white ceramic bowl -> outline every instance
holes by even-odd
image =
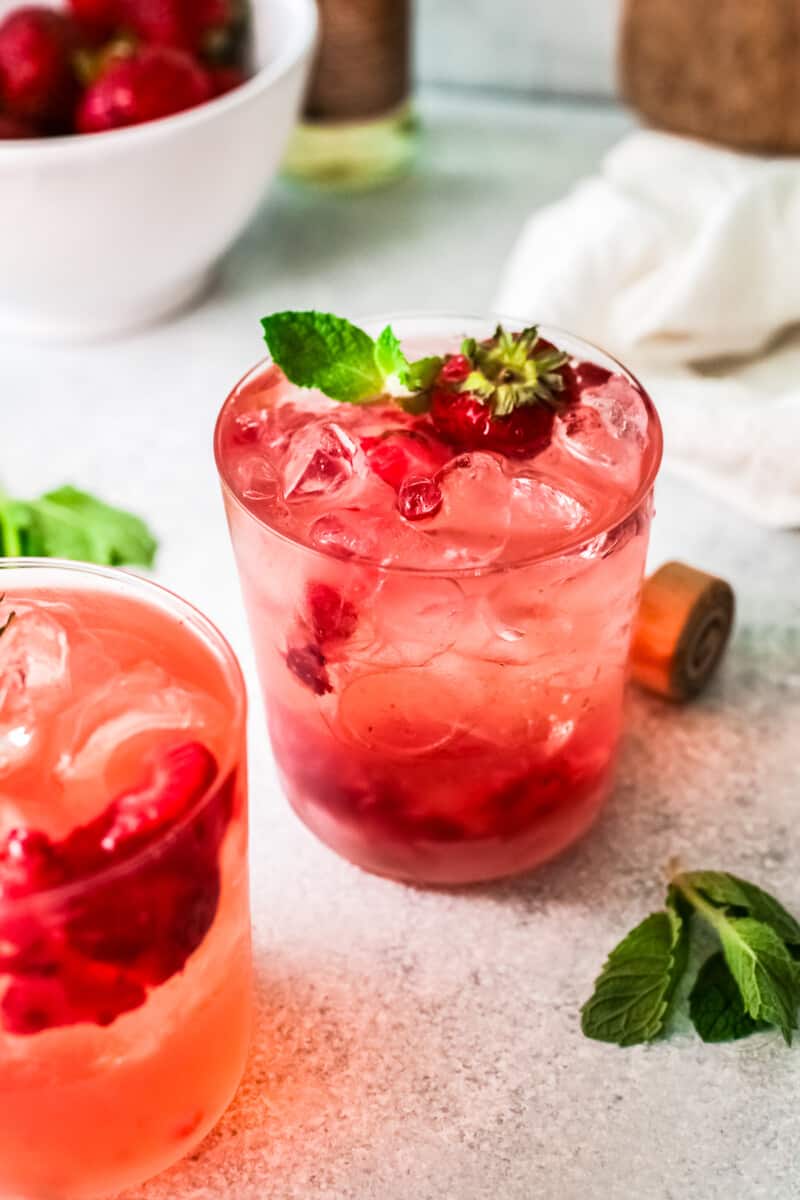
[[[253,0],[257,73],[241,88],[196,109],[138,127],[96,135],[0,142],[0,334],[41,339],[86,339],[119,333],[155,320],[186,303],[204,287],[215,264],[251,218],[278,167],[299,108],[315,42],[317,19],[315,0]],[[0,0],[0,15],[15,5]]]

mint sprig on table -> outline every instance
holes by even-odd
[[[443,362],[441,358],[429,357],[410,363],[390,325],[376,339],[345,319],[332,314],[313,311],[282,311],[262,319],[264,337],[273,359],[291,382],[300,387],[317,389],[333,400],[357,404],[366,403],[385,393],[396,380],[407,395],[408,403],[413,407],[413,396],[430,387]]]
[[[675,874],[670,883],[664,909],[645,918],[609,955],[592,996],[582,1009],[582,1030],[587,1037],[624,1046],[652,1041],[662,1033],[675,992],[687,969],[692,924],[703,923],[718,939],[721,947],[701,966],[689,998],[689,1013],[697,1033],[706,1042],[734,1041],[771,1026],[777,1027],[790,1045],[800,1005],[800,966],[794,956],[800,954],[800,925],[779,901],[758,887],[726,872],[699,871]]]
[[[55,557],[103,565],[125,565],[152,566],[157,548],[157,541],[145,523],[137,516],[109,505],[94,496],[68,485],[31,500],[13,499],[0,490],[0,557]]]

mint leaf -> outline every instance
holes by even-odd
[[[435,356],[428,356],[411,363],[407,363],[405,369],[399,372],[400,382],[412,392],[426,391],[431,388],[444,362],[443,358]]]
[[[103,565],[152,565],[158,544],[146,525],[139,517],[108,505],[90,494],[69,486],[65,486],[31,501],[13,500],[0,492],[0,555],[7,557],[57,557]]]
[[[332,399],[352,403],[363,403],[381,394],[386,375],[376,360],[376,345],[368,334],[346,320],[335,315],[312,311],[302,312],[285,311],[277,313],[263,319],[264,336],[272,358],[290,381],[301,387],[316,388]],[[384,343],[384,354],[388,353],[388,346]]]
[[[742,1039],[768,1027],[765,1023],[753,1019],[745,1010],[743,1000],[723,954],[719,951],[709,957],[700,969],[689,998],[690,1015],[698,1035],[708,1044]]]
[[[30,541],[32,518],[29,508],[22,502],[11,499],[0,489],[0,555],[7,557],[20,557],[33,555],[38,552],[30,547]]]
[[[797,1029],[797,1010],[800,1003],[800,972],[782,940],[771,927],[751,918],[725,918],[719,922],[718,929],[726,962],[741,994],[744,1009],[754,1019],[774,1024],[780,1029],[787,1044],[791,1044],[793,1030]]]
[[[790,913],[773,897],[755,885],[727,873],[711,871],[686,872],[681,878],[716,905],[729,908],[739,915],[747,915],[769,926],[785,942],[794,946],[800,946],[800,925]]]
[[[594,994],[583,1007],[581,1025],[585,1035],[596,1040],[627,1046],[652,1040],[660,1034],[676,986],[685,970],[688,947],[686,925],[678,912],[671,908],[666,911],[652,914],[637,926],[611,953],[595,986]]]
[[[283,311],[262,319],[265,340],[273,359],[290,381],[300,387],[317,389],[336,401],[361,404],[385,394],[387,381],[396,378],[412,395],[396,398],[407,412],[426,412],[430,401],[422,393],[430,389],[445,359],[431,356],[409,363],[391,326],[385,327],[375,342],[367,333],[348,321],[335,315],[313,311]]]
[[[403,352],[399,341],[391,327],[387,326],[381,333],[375,343],[374,354],[375,361],[384,378],[395,375],[400,379],[409,367],[408,360]]]

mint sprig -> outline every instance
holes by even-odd
[[[690,930],[694,922],[701,921],[717,938],[722,949],[711,956],[699,971],[689,999],[690,1016],[700,1037],[708,1041],[736,1040],[771,1025],[778,1028],[789,1045],[798,1026],[797,1015],[800,1004],[800,969],[791,952],[800,946],[800,925],[778,900],[757,886],[725,872],[702,871],[676,874],[670,882],[665,909],[646,918],[612,951],[595,985],[595,992],[582,1009],[582,1030],[588,1037],[625,1046],[652,1041],[662,1033],[671,1002],[687,967]]]
[[[109,505],[87,493],[68,485],[31,500],[13,499],[0,490],[0,557],[55,557],[104,565],[127,565],[152,566],[157,548],[157,541],[147,526],[139,517]]]
[[[273,360],[291,382],[300,387],[317,389],[330,398],[342,402],[358,404],[368,403],[391,391],[402,405],[407,397],[411,400],[409,407],[413,410],[413,397],[432,383],[444,360],[437,358],[426,358],[410,364],[393,330],[388,325],[376,339],[349,321],[333,314],[313,311],[282,311],[262,319],[265,340]]]
[[[749,1036],[753,1033],[768,1028],[766,1022],[754,1020],[747,1012],[740,992],[727,964],[724,954],[720,951],[711,955],[700,968],[689,998],[689,1012],[693,1025],[703,1041],[711,1043],[738,1040]]]

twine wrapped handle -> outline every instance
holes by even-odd
[[[684,702],[697,696],[711,679],[725,652],[734,623],[735,601],[733,590],[726,581],[679,562],[670,562],[663,566],[645,582],[632,646],[631,667],[633,678],[648,690],[675,701]]]

